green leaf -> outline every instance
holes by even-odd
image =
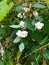
[[[39,8],[44,8],[46,7],[42,4],[41,4],[35,3],[37,4],[33,4],[32,7]]]
[[[27,7],[29,5],[26,3],[22,3],[21,7],[22,6],[23,7]]]
[[[18,43],[20,40],[19,36],[18,38],[17,36],[13,42],[14,43]]]
[[[11,28],[20,28],[20,26],[18,25],[10,25]]]
[[[26,25],[28,26],[26,26],[28,29],[33,31],[34,30],[35,30],[34,26],[32,26],[31,22],[26,22]]]
[[[35,54],[33,54],[29,57],[31,62],[36,61]]]
[[[34,55],[33,53],[30,57],[31,65],[38,65],[36,61],[35,53]]]
[[[10,1],[9,6],[5,0],[3,1],[1,1],[0,4],[0,22],[3,18],[4,20],[4,17],[8,14],[6,13],[10,13],[9,12],[13,6],[13,2],[11,2]]]
[[[39,21],[43,21],[43,18],[41,16],[37,16],[35,19]]]
[[[41,58],[39,53],[36,57],[36,61],[39,62],[40,58]]]
[[[48,41],[48,37],[45,37],[45,38],[41,40],[38,44],[43,45],[47,43]]]
[[[32,24],[34,27],[35,25],[35,21],[33,19]]]
[[[17,55],[16,59],[17,58],[18,61],[20,57],[21,57],[22,53],[23,52],[18,51]]]
[[[22,52],[23,51],[25,47],[24,48],[24,43],[21,43],[19,46],[19,51]]]
[[[0,28],[0,35],[3,34],[1,35],[5,34],[5,28]]]
[[[0,65],[4,65],[4,64],[0,59]]]
[[[49,50],[45,49],[43,50],[43,54],[45,58],[45,59],[49,60]]]
[[[17,6],[16,9],[17,12],[21,12],[22,11],[22,7],[21,6]]]
[[[42,33],[37,30],[36,31],[30,32],[30,34],[31,38],[38,42],[42,39],[43,35]]]

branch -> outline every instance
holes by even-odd
[[[49,43],[41,47],[36,49],[27,55],[21,58],[19,61],[20,62],[27,57],[32,55],[32,54],[37,52],[49,46]]]
[[[41,4],[45,4],[45,5],[49,4],[49,2],[15,2],[18,4],[26,3],[31,4],[37,3]]]

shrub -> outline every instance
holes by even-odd
[[[41,3],[34,3],[34,1],[32,3],[32,0],[29,0],[25,1],[23,0],[23,3],[21,0],[17,1],[15,0],[11,1],[13,0],[1,0],[0,3],[0,65],[49,65],[49,4],[45,3],[46,1]],[[35,1],[36,2],[38,1],[35,0]]]

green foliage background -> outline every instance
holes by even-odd
[[[28,17],[26,19],[22,18],[23,19],[19,19],[17,16],[18,13],[22,12],[23,14],[24,10],[23,12],[21,8],[23,6],[29,7],[30,6],[29,3],[27,2],[38,2],[38,0],[0,0],[0,42],[1,42],[3,47],[4,47],[5,52],[3,56],[3,60],[1,54],[0,55],[0,65],[49,65],[49,44],[48,46],[49,41],[49,4],[36,4],[38,3],[32,4],[31,8],[31,12],[28,12],[24,14]],[[16,32],[18,32],[16,31],[20,29],[23,30],[21,28],[17,28],[13,29],[15,28],[10,28],[9,25],[16,25],[20,23],[18,22],[22,20],[25,21],[26,25],[27,23],[26,28],[23,29],[28,31],[28,37],[24,39],[22,39],[16,38]],[[42,30],[35,30],[34,24],[36,24],[34,22],[36,21],[40,21],[44,23],[44,26]],[[23,42],[25,46],[25,49],[21,52],[19,51],[19,47],[20,43],[22,43]],[[32,14],[33,10],[35,10],[39,12],[39,16],[35,18]],[[49,2],[49,0],[44,0],[42,1]],[[15,43],[13,43],[13,42],[15,38],[17,39],[15,41]],[[24,56],[28,55],[27,57],[23,58]],[[4,25],[4,27],[1,27],[1,25]],[[25,2],[28,3],[28,4],[25,4]],[[45,46],[46,44],[47,46]],[[36,41],[33,41],[34,40]],[[37,50],[38,49],[40,50]],[[36,50],[38,51],[35,51]],[[33,52],[35,53],[32,53]]]

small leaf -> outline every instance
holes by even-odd
[[[26,22],[27,27],[26,25],[26,27],[31,30],[34,30],[34,26],[31,26],[33,25],[29,22]]]
[[[22,11],[22,7],[21,6],[17,6],[16,9],[17,12],[21,12]]]
[[[21,58],[22,52],[18,51],[17,56],[17,60],[19,60],[20,56]]]
[[[43,45],[47,43],[48,41],[48,37],[46,37],[38,43],[41,45]]]
[[[22,42],[19,46],[20,53],[21,52],[25,49],[23,48],[25,48],[23,43]]]
[[[35,25],[35,21],[33,19],[32,23],[33,27]]]
[[[32,7],[39,8],[44,8],[46,7],[42,4],[41,4],[35,3],[37,4],[33,4]]]
[[[14,43],[18,43],[20,40],[19,36],[18,38],[17,36],[13,42]]]
[[[31,62],[36,61],[35,54],[32,54],[30,57]]]
[[[18,25],[11,25],[8,27],[15,28],[20,28],[20,26]]]
[[[5,28],[0,28],[0,35],[3,34],[5,34]]]
[[[43,50],[43,54],[45,58],[45,59],[49,60],[49,50],[45,49]]]
[[[39,53],[36,58],[36,61],[39,62],[40,58],[41,58]]]
[[[26,3],[22,3],[22,5],[20,6],[25,7],[29,5]]]
[[[41,16],[37,16],[35,19],[39,21],[43,21],[43,18]]]

